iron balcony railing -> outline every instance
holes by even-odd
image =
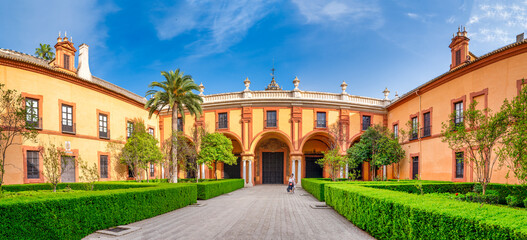
[[[423,137],[427,137],[431,136],[431,126],[425,126],[425,127],[421,129],[421,136]]]
[[[410,136],[409,140],[414,140],[418,139],[418,133],[417,129],[412,129],[411,133],[410,131]]]
[[[218,121],[220,122],[216,122],[216,129],[227,129],[228,127],[228,121]]]
[[[42,119],[41,117],[39,118],[35,121],[34,120],[32,121],[26,121],[26,126],[27,128],[31,128],[39,130],[42,130]]]
[[[66,125],[62,124],[62,133],[72,134],[76,134],[76,124],[74,123],[71,125]]]
[[[102,139],[110,139],[110,130],[105,131],[107,132],[101,131],[99,131],[99,137]]]
[[[315,124],[316,128],[326,128],[327,126],[327,120],[317,120],[319,119],[315,120]]]
[[[268,127],[277,127],[277,120],[265,120],[264,123],[265,121],[265,126]]]

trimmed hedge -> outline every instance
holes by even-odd
[[[226,179],[224,180],[213,181],[203,182],[197,183],[197,198],[203,200],[209,199],[218,196],[244,187],[244,179]]]
[[[197,187],[192,184],[157,184],[99,183],[95,185],[101,188],[130,188],[103,191],[73,192],[69,194],[59,194],[42,198],[35,197],[4,199],[0,201],[0,212],[2,216],[0,220],[0,239],[79,239],[97,230],[130,223],[152,217],[195,203],[197,198]],[[31,189],[31,184],[24,188],[17,186],[16,187],[5,186],[13,190],[34,190],[34,188],[43,187],[39,185]],[[73,188],[76,184],[68,184]]]
[[[135,182],[122,181],[122,182],[115,181],[113,182],[94,182],[94,190],[110,190],[119,189],[140,188],[156,186],[151,184],[139,184]],[[48,190],[53,190],[53,186],[48,183],[39,183],[37,184],[26,184],[6,185],[2,186],[2,190],[9,192],[31,191]],[[87,190],[88,184],[86,183],[77,182],[75,183],[59,183],[57,186],[57,190],[64,189],[69,186],[73,190]]]
[[[355,184],[328,184],[324,187],[326,203],[357,226],[379,239],[510,239],[527,239],[527,215],[524,210],[513,209],[496,206],[450,200],[428,195],[417,195],[363,186]]]

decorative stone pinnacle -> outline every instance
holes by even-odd
[[[345,81],[343,81],[341,85],[342,90],[342,94],[346,94],[346,90],[348,85],[347,85]]]
[[[250,83],[250,81],[247,76],[245,80],[244,79],[244,84],[246,88],[244,91],[251,91],[249,89],[251,81]]]
[[[388,97],[390,92],[387,87],[386,87],[384,91],[383,92],[384,96],[385,96],[384,100],[389,100],[389,98]]]
[[[297,91],[299,90],[298,88],[300,81],[296,75],[295,78],[293,81],[293,82],[295,89],[293,89]]]
[[[398,93],[397,92],[396,90],[395,94],[395,98],[393,99],[398,99],[399,97]]]
[[[200,90],[200,94],[198,95],[203,96],[205,95],[203,93],[205,88],[204,86],[201,82],[199,86]]]

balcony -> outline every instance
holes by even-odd
[[[426,126],[423,128],[421,128],[421,134],[422,138],[431,136],[431,127],[433,126]]]
[[[110,130],[105,131],[107,132],[99,131],[99,138],[104,139],[105,139],[109,140],[110,138]]]
[[[219,121],[221,122],[216,122],[216,129],[228,129],[228,121]]]
[[[325,120],[317,120],[319,119],[315,120],[315,124],[316,128],[326,128],[327,126],[327,121]]]
[[[277,127],[277,123],[276,119],[274,120],[265,120],[264,123],[267,128],[273,128]]]
[[[416,128],[414,131],[413,129],[410,133],[410,136],[409,140],[412,141],[410,140],[414,140],[418,139],[418,133]]]
[[[32,128],[38,130],[42,130],[42,118],[39,118],[35,121],[26,121],[26,128]]]
[[[74,123],[71,125],[64,125],[63,123],[62,128],[62,133],[69,134],[76,134],[76,124]]]

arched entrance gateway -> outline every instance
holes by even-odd
[[[254,164],[255,174],[254,179],[256,184],[285,184],[290,174],[291,162],[290,159],[290,146],[285,138],[279,134],[268,133],[260,139],[255,149]]]
[[[302,146],[302,152],[304,156],[304,162],[303,177],[308,178],[317,178],[328,177],[329,175],[317,162],[317,160],[323,158],[325,151],[329,150],[334,142],[328,134],[324,132],[320,132],[309,136]]]
[[[242,149],[241,144],[238,140],[231,136],[227,134],[224,134],[231,140],[233,147],[233,153],[237,158],[237,163],[232,165],[222,164],[223,172],[223,178],[226,179],[238,178],[242,178],[242,170],[241,157]]]

